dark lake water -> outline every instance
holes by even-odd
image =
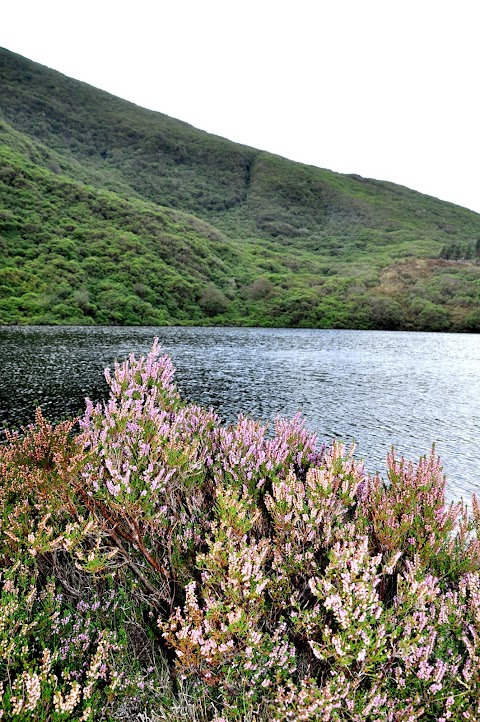
[[[385,471],[385,456],[393,444],[398,452],[415,461],[435,443],[444,465],[449,498],[469,497],[472,491],[480,491],[480,335],[324,330],[257,329],[180,327],[146,328],[0,327],[0,425],[12,427],[32,421],[35,405],[40,404],[47,419],[56,420],[81,413],[86,395],[96,401],[104,399],[107,391],[102,369],[132,352],[140,355],[148,351],[156,335],[174,362],[178,387],[185,398],[214,408],[226,422],[232,422],[240,411],[267,422],[279,414],[290,418],[300,410],[308,424],[326,443],[334,438],[357,442],[357,456],[363,458],[369,472]]]

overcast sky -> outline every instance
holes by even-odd
[[[480,46],[478,39],[480,7],[475,0],[246,0],[138,0],[134,2],[46,0],[12,0],[1,5],[0,45],[59,71],[148,108],[157,110],[229,139],[313,165],[394,182],[480,212],[480,113],[479,108]]]

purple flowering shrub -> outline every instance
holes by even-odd
[[[38,583],[39,571],[18,562],[2,571],[0,581],[0,647],[2,659],[2,710],[6,719],[60,720],[71,716],[78,719],[89,719],[101,696],[108,695],[109,687],[113,690],[117,681],[109,660],[110,655],[118,650],[115,631],[98,629],[90,606],[84,602],[74,607],[64,603],[63,595],[57,592],[53,579],[42,585]],[[109,612],[114,602],[112,594],[108,599],[96,602],[103,612]]]
[[[127,623],[138,629],[143,622],[141,605],[133,598],[131,582],[116,564],[111,544],[76,493],[76,480],[72,470],[77,468],[83,456],[71,432],[75,422],[64,422],[53,428],[37,410],[36,423],[23,430],[23,434],[9,434],[8,444],[0,449],[0,719],[24,720],[98,719],[100,709],[104,718],[126,700],[141,699],[152,680],[152,654],[147,654],[145,633],[128,634]],[[127,667],[124,661],[126,653],[130,657]],[[140,645],[144,656],[138,654]]]
[[[227,722],[281,720],[401,722],[480,719],[480,504],[473,498],[471,518],[463,504],[447,505],[441,464],[433,452],[415,465],[389,454],[387,480],[368,476],[353,452],[337,442],[325,450],[297,416],[291,421],[278,420],[272,430],[242,415],[236,424],[223,427],[214,412],[182,402],[173,383],[173,367],[156,342],[146,358],[131,358],[105,374],[111,391],[107,404],[87,407],[76,438],[69,422],[52,428],[43,418],[0,450],[0,562],[0,673],[4,714],[14,719],[130,719],[147,710],[152,719]]]
[[[377,476],[369,481],[367,493],[362,497],[362,505],[365,517],[368,521],[367,528],[371,541],[379,551],[400,550],[410,558],[414,552],[427,567],[453,564],[453,575],[458,574],[458,564],[463,562],[457,558],[456,549],[462,557],[462,547],[458,548],[453,533],[458,519],[462,512],[462,505],[445,505],[445,480],[439,460],[433,449],[429,457],[423,457],[417,465],[403,459],[397,460],[393,451],[387,457],[388,475],[388,485]],[[470,564],[472,555],[468,555],[465,561]]]

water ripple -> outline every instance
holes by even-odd
[[[301,412],[322,441],[340,438],[350,444],[354,439],[369,471],[384,471],[386,454],[393,444],[399,453],[415,460],[435,443],[446,470],[450,498],[466,496],[479,489],[480,377],[480,337],[475,335],[313,330],[213,328],[135,328],[0,327],[0,422],[11,427],[31,421],[37,402],[51,421],[81,413],[86,395],[97,401],[105,398],[106,390],[102,369],[132,352],[139,354],[148,351],[156,334],[177,368],[177,382],[185,398],[214,408],[226,422],[232,422],[240,411],[265,421]]]

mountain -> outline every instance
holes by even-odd
[[[334,172],[294,162],[214,136],[168,116],[139,107],[0,48],[0,323],[145,324],[188,323],[431,330],[480,331],[480,215],[394,184]]]

